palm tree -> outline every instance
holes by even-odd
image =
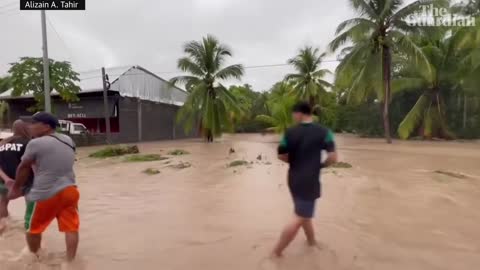
[[[321,96],[327,92],[327,89],[333,87],[330,83],[324,80],[324,77],[331,72],[326,69],[319,69],[325,54],[326,53],[320,54],[318,48],[307,47],[300,49],[299,53],[293,58],[288,60],[288,64],[293,66],[297,73],[285,75],[285,81],[293,83],[293,89],[298,99],[304,100],[308,101],[313,109],[320,102]]]
[[[415,130],[420,127],[421,135],[425,138],[439,137],[448,138],[454,138],[448,128],[446,118],[445,95],[460,88],[455,87],[456,82],[460,81],[458,71],[462,68],[459,66],[456,52],[452,46],[453,38],[448,38],[448,32],[440,28],[426,30],[418,40],[418,43],[429,62],[418,65],[404,59],[396,65],[397,69],[396,75],[391,87],[394,92],[422,89],[423,92],[413,107],[400,124],[398,130],[399,136],[403,139],[410,137]]]
[[[189,91],[188,97],[184,105],[179,112],[178,117],[178,121],[185,121],[185,126],[187,130],[191,129],[194,123],[198,123],[202,131],[203,135],[209,142],[213,141],[213,138],[221,135],[223,130],[227,128],[232,129],[230,118],[231,113],[239,114],[240,110],[235,98],[220,81],[231,79],[240,79],[244,73],[243,66],[237,64],[224,67],[225,62],[227,57],[232,57],[232,52],[228,47],[220,43],[215,37],[209,35],[200,41],[191,41],[185,44],[183,49],[186,56],[179,59],[177,64],[179,69],[190,74],[189,75],[176,77],[170,80],[172,84],[183,83]]]
[[[285,82],[281,82],[274,85],[270,93],[269,94],[269,98],[267,102],[267,106],[269,111],[269,115],[260,115],[256,116],[256,120],[264,123],[270,126],[269,130],[272,130],[278,133],[282,133],[293,124],[293,120],[291,115],[293,107],[296,101],[295,97],[288,94],[294,89],[291,85]]]
[[[383,104],[383,117],[385,137],[388,143],[391,143],[389,111],[389,105],[391,97],[392,52],[402,52],[414,58],[416,62],[420,60],[427,62],[421,50],[413,41],[408,34],[418,29],[410,25],[406,20],[421,10],[422,5],[427,5],[440,2],[442,0],[419,0],[403,7],[404,0],[349,0],[352,6],[359,15],[359,17],[348,20],[339,25],[336,32],[337,36],[330,44],[330,49],[335,52],[345,45],[351,43],[352,45],[344,51],[343,61],[337,69],[337,73],[347,73],[339,76],[350,78],[350,92],[355,92],[357,96],[365,97],[366,93],[377,92],[377,97]]]
[[[480,15],[480,0],[470,0],[467,2],[457,3],[452,6],[452,11],[459,13],[463,15],[478,16]]]

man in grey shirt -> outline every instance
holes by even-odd
[[[57,219],[60,231],[65,233],[67,249],[67,260],[72,261],[75,257],[79,239],[78,233],[79,227],[79,220],[78,209],[79,193],[76,186],[73,166],[75,159],[75,145],[70,137],[55,132],[58,122],[57,118],[49,113],[39,112],[32,116],[30,129],[34,138],[27,146],[21,162],[17,170],[15,185],[10,192],[9,196],[12,200],[21,194],[21,188],[30,175],[30,168],[34,167],[34,179],[32,188],[26,196],[27,207],[25,218],[25,225],[27,232],[27,241],[30,251],[36,254],[41,246],[41,235],[53,220]]]

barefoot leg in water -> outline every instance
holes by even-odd
[[[312,219],[305,219],[305,220],[302,226],[306,237],[307,239],[308,245],[312,246],[316,246],[317,245],[317,241],[316,241]]]
[[[273,256],[276,257],[282,257],[284,249],[294,240],[300,228],[303,226],[305,219],[298,216],[295,216],[293,220],[284,228],[282,232],[279,240],[273,251]]]

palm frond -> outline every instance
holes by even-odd
[[[425,111],[430,104],[429,97],[423,94],[418,100],[414,106],[399,125],[398,132],[400,138],[404,139],[408,139],[411,135],[413,131],[417,128],[422,120],[425,116]]]
[[[377,25],[372,21],[368,19],[364,18],[352,18],[354,19],[350,19],[343,22],[337,27],[335,35],[337,35],[344,31],[347,27],[352,27],[358,25],[364,25],[364,27],[369,28],[366,26],[370,26],[372,29],[376,28]]]
[[[378,19],[379,17],[378,15],[372,7],[367,1],[363,0],[351,0],[349,1],[351,5],[359,14],[363,16],[363,15],[368,17],[372,19]]]
[[[222,80],[227,80],[232,78],[239,79],[244,75],[244,69],[242,65],[238,64],[234,65],[232,65],[224,68],[216,73],[214,76],[215,77]]]
[[[179,69],[185,72],[188,72],[196,76],[200,76],[198,77],[204,76],[204,72],[200,66],[196,63],[191,60],[191,59],[187,57],[184,57],[179,59],[177,65]]]
[[[178,76],[173,78],[169,80],[169,82],[174,85],[185,84],[185,85],[191,83],[198,84],[202,80],[194,76]]]
[[[411,77],[407,78],[405,77],[401,77],[403,78],[395,78],[392,82],[391,88],[392,90],[392,95],[396,94],[397,93],[405,91],[409,91],[421,89],[427,87],[427,83],[424,79],[420,78]]]
[[[330,42],[328,46],[330,51],[333,52],[337,51],[340,47],[344,45],[348,42],[351,41],[363,40],[368,39],[368,35],[369,36],[377,30],[373,26],[374,24],[362,23],[355,25],[350,28],[342,33],[336,36],[334,40]]]
[[[390,31],[390,35],[392,39],[392,43],[396,44],[397,49],[411,55],[417,64],[422,64],[426,67],[426,71],[429,75],[429,77],[432,77],[433,73],[430,63],[428,59],[420,47],[407,35],[398,31]]]

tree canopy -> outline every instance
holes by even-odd
[[[13,90],[12,94],[15,96],[19,96],[31,93],[37,102],[37,108],[43,108],[44,96],[43,58],[23,57],[18,62],[12,63],[9,71],[11,83]],[[68,102],[75,101],[78,99],[77,95],[80,91],[78,84],[80,80],[78,73],[74,71],[70,63],[63,61],[57,61],[50,59],[49,61],[50,83],[51,87],[50,92],[54,90],[59,94],[62,99]]]

